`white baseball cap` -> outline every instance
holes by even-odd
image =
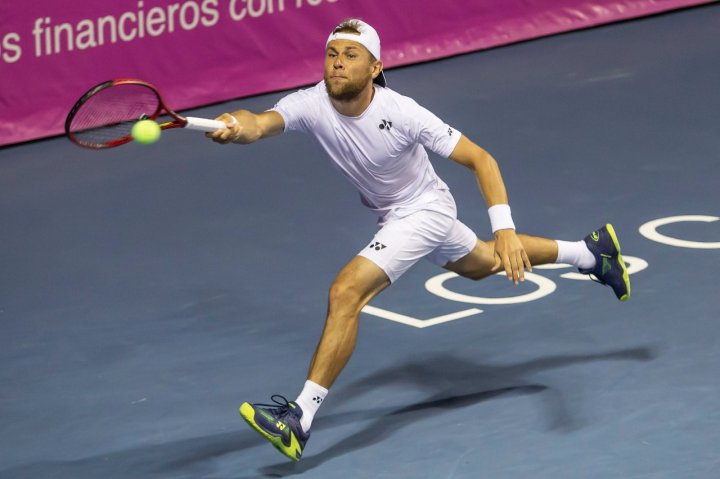
[[[353,41],[361,44],[374,56],[376,60],[381,60],[381,48],[379,36],[376,30],[368,24],[358,19],[352,19],[342,23],[351,22],[356,22],[359,34],[349,33],[331,33],[326,43],[326,47],[332,41],[338,39]],[[386,86],[386,80],[383,71],[374,79],[374,83],[384,87]]]

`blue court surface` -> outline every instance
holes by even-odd
[[[328,287],[341,266],[371,241],[376,220],[311,139],[295,133],[247,146],[213,144],[198,132],[168,131],[156,146],[131,145],[100,152],[80,149],[61,137],[0,149],[0,479],[90,479],[307,477],[312,478],[720,478],[720,145],[720,3],[711,5],[388,71],[389,86],[412,97],[491,152],[501,165],[520,232],[575,241],[608,221],[615,226],[632,273],[633,297],[627,304],[616,301],[610,289],[577,277],[570,268],[539,268],[518,288],[498,276],[479,282],[456,278],[423,261],[377,298],[362,316],[358,349],[318,413],[302,462],[290,463],[242,421],[236,409],[243,401],[266,402],[274,392],[295,399],[323,326]],[[461,219],[485,239],[491,234],[485,206],[471,173],[455,163],[434,157],[434,167],[455,193]],[[208,118],[239,107],[258,111],[271,107],[284,92],[184,112]]]

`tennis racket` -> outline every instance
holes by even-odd
[[[169,120],[158,124],[161,129],[185,128],[208,132],[227,127],[222,121],[190,117],[183,117],[168,107],[164,102],[157,88],[145,81],[134,79],[114,79],[100,84],[92,88],[81,97],[71,109],[65,123],[65,131],[71,141],[80,146],[93,149],[113,148],[132,141],[131,130],[136,121],[146,119],[157,120],[160,115],[169,116]]]

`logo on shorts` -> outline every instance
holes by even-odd
[[[383,244],[379,242],[375,242],[371,244],[370,243],[369,248],[374,249],[377,251],[378,251],[387,247]]]
[[[452,128],[448,128],[448,135],[451,136],[452,136],[453,131]]]
[[[379,127],[381,130],[387,129],[389,130],[392,126],[392,122],[383,119],[381,125],[380,123]]]

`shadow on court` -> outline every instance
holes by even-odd
[[[388,439],[406,426],[423,418],[430,411],[437,416],[446,411],[469,407],[485,401],[506,397],[541,394],[550,419],[549,428],[565,428],[573,421],[563,406],[561,395],[547,386],[532,382],[531,375],[544,370],[597,361],[648,361],[656,357],[652,348],[638,347],[596,354],[552,356],[509,365],[483,365],[448,355],[429,356],[423,360],[381,370],[337,390],[335,394],[338,403],[362,396],[368,390],[385,385],[411,385],[426,391],[430,394],[426,400],[402,407],[386,407],[335,413],[320,417],[313,425],[313,434],[345,425],[368,422],[362,430],[340,440],[324,451],[310,453],[299,463],[283,462],[251,472],[246,461],[233,457],[233,453],[257,447],[270,448],[269,444],[252,430],[245,429],[238,415],[238,431],[113,452],[70,461],[45,461],[0,471],[1,479],[70,479],[126,479],[130,477],[203,477],[209,474],[213,477],[244,478],[263,476],[280,477],[299,474],[317,467],[327,461]]]
[[[543,393],[543,401],[549,421],[548,428],[565,430],[574,428],[573,419],[564,407],[561,394],[544,385],[535,383],[530,379],[533,374],[546,370],[581,363],[609,360],[646,361],[654,359],[656,353],[648,346],[602,353],[582,355],[551,356],[511,365],[481,365],[449,355],[443,355],[425,358],[421,361],[379,371],[341,389],[336,395],[339,402],[358,396],[371,389],[385,385],[408,385],[426,390],[432,395],[424,401],[400,408],[380,408],[335,414],[321,417],[313,425],[313,433],[352,422],[371,421],[366,427],[319,453],[311,454],[298,463],[282,463],[260,469],[265,477],[280,477],[303,473],[320,465],[327,461],[388,439],[410,424],[422,419],[430,410],[435,416],[446,411],[468,407],[485,401],[505,397]]]

